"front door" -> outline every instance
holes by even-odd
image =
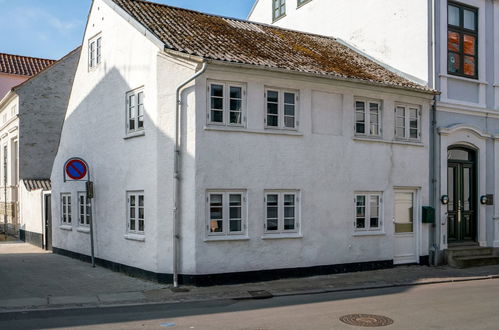
[[[45,220],[45,239],[44,246],[46,250],[52,250],[52,225],[51,204],[51,194],[45,194],[44,196],[45,212],[44,216]]]
[[[394,229],[394,264],[401,264],[418,263],[419,256],[417,252],[417,228],[415,219],[417,219],[416,196],[416,191],[405,190],[403,191],[395,191],[394,215],[393,219]]]
[[[468,149],[458,147],[449,149],[448,156],[448,193],[449,201],[447,205],[448,219],[447,228],[448,240],[448,244],[457,243],[475,242],[476,238],[477,227],[476,224],[476,176],[474,162],[474,152]]]

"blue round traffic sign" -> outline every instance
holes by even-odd
[[[87,167],[85,163],[81,160],[77,159],[73,159],[66,164],[66,169],[65,169],[67,176],[74,180],[80,180],[84,178],[87,174]]]

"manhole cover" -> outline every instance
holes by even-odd
[[[389,318],[384,316],[364,314],[351,314],[340,317],[340,321],[347,324],[355,326],[370,327],[378,327],[387,326],[393,324],[393,320]]]

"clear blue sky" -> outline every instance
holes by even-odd
[[[59,59],[81,43],[88,13],[92,0],[0,0],[0,52],[53,59]],[[246,18],[255,0],[153,0],[157,2],[230,17]]]

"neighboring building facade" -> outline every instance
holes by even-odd
[[[331,38],[295,32],[141,1],[121,0],[93,0],[81,53],[52,175],[54,252],[81,257],[90,255],[89,215],[92,215],[96,258],[102,264],[136,274],[142,273],[160,280],[170,280],[178,275],[181,282],[198,284],[235,282],[240,278],[254,280],[310,273],[314,274],[385,267],[398,263],[427,263],[430,225],[422,223],[421,207],[430,203],[428,182],[430,110],[434,94],[432,90],[404,79]],[[67,182],[62,174],[64,165],[71,157],[81,157],[89,163],[96,194],[91,204],[85,199],[85,182]],[[176,126],[177,103],[182,114]],[[181,102],[175,102],[178,90]]]
[[[0,54],[0,100],[9,92],[11,88],[20,84],[30,78],[54,63],[54,60],[43,59],[23,56],[1,53]]]
[[[484,247],[499,247],[499,187],[496,174],[499,168],[499,0],[464,0],[460,1],[432,0],[399,1],[395,0],[341,0],[337,1],[317,0],[304,1],[296,0],[258,0],[249,16],[250,20],[341,38],[371,56],[401,71],[411,80],[420,82],[441,92],[436,98],[434,125],[432,129],[432,163],[430,180],[432,184],[432,202],[436,209],[437,219],[431,244],[435,254],[434,264],[441,262],[442,252],[454,244],[478,244]]]
[[[0,119],[3,124],[0,127],[1,164],[0,175],[0,221],[7,232],[26,241],[39,246],[46,246],[49,237],[45,232],[45,223],[46,219],[45,204],[49,200],[44,196],[50,193],[50,178],[53,162],[58,148],[60,135],[79,54],[79,49],[77,49],[21,84],[12,88],[0,102]]]

